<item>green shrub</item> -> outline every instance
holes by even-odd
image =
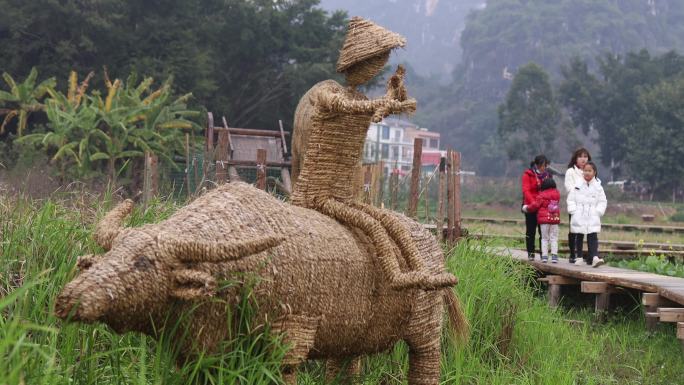
[[[670,221],[677,222],[684,222],[684,209],[683,209],[680,207],[678,207],[676,213],[674,214],[670,217]]]

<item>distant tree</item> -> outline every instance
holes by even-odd
[[[346,15],[342,13],[329,14],[317,7],[318,0],[104,0],[94,1],[72,0],[0,0],[0,44],[4,53],[0,57],[0,69],[16,76],[25,76],[33,65],[46,76],[62,76],[72,70],[79,73],[100,72],[107,65],[110,74],[121,77],[134,72],[161,79],[174,75],[174,84],[179,93],[194,93],[193,103],[205,106],[219,116],[224,114],[233,126],[276,127],[278,118],[291,123],[297,102],[305,91],[317,82],[335,75],[334,66],[345,31]],[[97,87],[104,87],[104,77],[96,76],[93,80]],[[65,91],[66,85],[60,84],[58,89]]]
[[[498,108],[499,118],[498,133],[506,148],[509,158],[515,160],[526,161],[541,153],[553,153],[560,113],[559,109],[555,101],[548,74],[537,64],[531,63],[520,68],[514,78],[505,102]]]
[[[675,191],[682,186],[684,179],[684,74],[673,80],[665,81],[650,89],[642,91],[638,99],[638,110],[639,118],[632,124],[623,129],[623,134],[626,139],[626,146],[624,158],[630,172],[637,180],[649,183],[651,190],[651,199],[654,193],[661,194],[666,191]]]
[[[422,126],[440,128],[444,142],[462,149],[464,159],[473,165],[479,172],[496,172],[502,168],[488,168],[494,162],[491,157],[482,158],[482,147],[497,130],[496,119],[487,119],[475,114],[481,111],[496,111],[496,106],[502,103],[511,84],[510,73],[515,73],[519,67],[531,62],[537,63],[548,71],[553,83],[560,78],[560,67],[578,54],[587,63],[590,71],[600,67],[596,57],[606,52],[623,56],[626,52],[646,48],[655,54],[661,54],[672,49],[684,50],[684,23],[677,21],[684,19],[684,2],[680,0],[552,0],[487,0],[486,6],[472,12],[461,35],[462,60],[454,74],[454,80],[449,87],[433,87],[435,96],[420,99],[419,112]],[[427,103],[426,99],[444,102]]]
[[[559,87],[559,99],[569,112],[574,123],[586,131],[597,130],[598,140],[602,160],[611,166],[614,176],[619,176],[623,171],[623,162],[628,151],[627,147],[629,131],[624,129],[640,119],[642,111],[639,107],[639,99],[641,92],[665,80],[675,77],[684,72],[684,57],[674,52],[669,52],[660,56],[652,57],[646,49],[621,56],[608,54],[600,56],[597,60],[599,64],[597,76],[591,73],[586,62],[575,58],[562,69],[563,79]]]

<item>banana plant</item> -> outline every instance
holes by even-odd
[[[17,83],[13,77],[5,72],[2,75],[5,82],[9,87],[9,92],[0,90],[0,103],[4,104],[5,108],[0,109],[0,114],[5,116],[0,126],[0,134],[4,133],[7,124],[15,118],[18,118],[17,131],[17,136],[21,137],[26,129],[28,123],[28,119],[31,113],[44,110],[45,106],[40,101],[49,91],[53,90],[56,85],[55,78],[50,78],[43,81],[36,86],[36,82],[38,74],[37,68],[33,67],[24,82]]]
[[[52,161],[59,163],[63,175],[67,166],[74,165],[80,176],[104,166],[111,183],[116,184],[117,168],[127,164],[131,159],[142,157],[146,151],[153,152],[176,168],[171,156],[176,152],[183,153],[183,137],[181,129],[199,128],[191,119],[199,113],[188,109],[186,103],[192,94],[187,94],[177,98],[173,97],[170,78],[156,90],[152,90],[153,78],[146,78],[138,82],[134,74],[130,76],[125,83],[116,78],[112,83],[105,72],[106,92],[102,94],[96,90],[86,95],[91,72],[79,86],[76,72],[71,72],[69,79],[69,87],[66,94],[50,89],[46,110],[51,130],[46,133],[26,135],[21,141],[40,145],[53,151]]]

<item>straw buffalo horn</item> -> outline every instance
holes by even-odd
[[[111,249],[113,240],[121,231],[124,218],[131,213],[134,204],[132,200],[127,199],[115,207],[115,208],[105,215],[103,219],[97,225],[94,236],[95,240],[101,247],[107,251]]]
[[[184,262],[221,262],[235,260],[267,250],[278,245],[284,241],[286,237],[278,236],[267,236],[252,240],[241,242],[231,242],[225,243],[179,240],[165,240],[163,243],[167,252],[177,257]]]

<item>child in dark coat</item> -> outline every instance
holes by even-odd
[[[551,177],[542,181],[541,187],[541,191],[532,203],[523,207],[523,210],[530,213],[537,212],[537,221],[541,228],[541,258],[544,263],[548,262],[548,257],[549,245],[551,250],[551,259],[552,263],[558,263],[558,238],[560,218],[560,194],[556,187],[555,181]]]

